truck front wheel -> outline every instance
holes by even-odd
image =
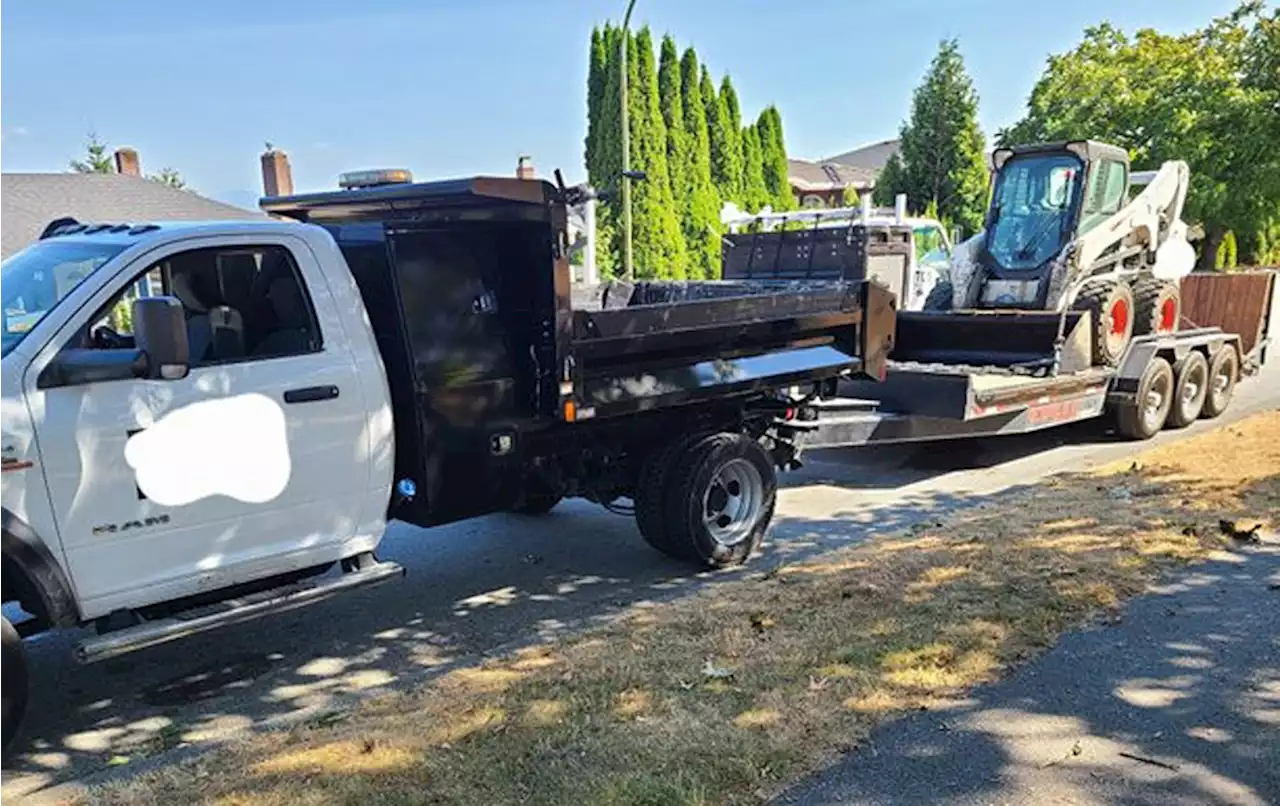
[[[29,682],[27,663],[21,638],[7,618],[0,617],[2,621],[2,653],[3,671],[0,725],[2,732],[3,756],[7,759],[18,733],[28,704]]]
[[[746,561],[761,545],[774,513],[777,487],[775,467],[769,455],[757,441],[738,433],[719,433],[693,443],[679,456],[679,464],[671,479],[665,507],[665,537],[674,552],[712,568],[730,567]]]

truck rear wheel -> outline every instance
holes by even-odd
[[[1157,356],[1150,361],[1141,378],[1134,398],[1121,404],[1116,410],[1117,428],[1121,434],[1132,439],[1145,440],[1154,436],[1163,428],[1173,403],[1175,380],[1172,368],[1167,360]]]
[[[3,674],[1,700],[0,729],[2,733],[2,755],[7,759],[13,747],[27,709],[29,693],[29,677],[25,653],[21,638],[7,618],[0,617],[1,624]]]
[[[665,517],[666,538],[676,552],[711,568],[729,567],[744,562],[760,547],[773,516],[776,499],[776,471],[770,456],[757,441],[739,433],[719,433],[693,443],[679,456],[679,466],[671,479]]]
[[[649,545],[661,552],[680,559],[689,560],[694,558],[682,550],[684,546],[675,546],[668,540],[665,519],[665,515],[669,484],[676,464],[691,444],[705,438],[707,434],[688,434],[653,452],[642,466],[636,486],[634,500],[637,525],[642,536]]]
[[[1239,375],[1239,358],[1235,347],[1230,344],[1223,344],[1214,353],[1209,361],[1208,376],[1208,389],[1200,416],[1206,419],[1216,418],[1224,412],[1230,403]]]
[[[1129,284],[1121,280],[1094,280],[1083,287],[1072,306],[1074,310],[1088,310],[1091,314],[1092,340],[1092,364],[1099,366],[1116,366],[1126,351],[1134,331],[1134,296]]]
[[[1135,314],[1134,335],[1173,333],[1178,329],[1181,315],[1181,305],[1180,288],[1177,283],[1163,280],[1153,277],[1143,277],[1133,283],[1134,308]]]
[[[1171,428],[1183,428],[1189,425],[1199,417],[1207,398],[1209,370],[1208,362],[1203,353],[1193,350],[1181,359],[1174,368],[1175,384],[1173,400],[1166,424]]]

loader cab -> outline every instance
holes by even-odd
[[[1089,141],[1020,146],[999,149],[992,155],[996,173],[986,225],[985,250],[997,274],[1039,273],[1074,239],[1117,212],[1126,201],[1129,182],[1128,154],[1120,147]]]

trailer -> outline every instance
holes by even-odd
[[[929,313],[899,315],[895,350],[891,353],[884,380],[873,385],[855,379],[840,382],[837,397],[809,402],[787,426],[805,450],[1021,434],[1107,416],[1120,436],[1147,440],[1165,429],[1184,428],[1199,419],[1214,419],[1228,409],[1238,382],[1261,372],[1276,321],[1280,321],[1277,271],[1263,271],[1234,275],[1188,276],[1184,286],[1213,285],[1211,294],[1184,294],[1189,303],[1182,314],[1190,329],[1134,337],[1116,367],[1081,365],[1057,372],[991,365],[975,366],[946,360],[964,351],[963,331],[944,347],[925,349],[915,334],[915,322],[928,320]],[[1229,332],[1213,321],[1229,312],[1240,332]],[[1222,298],[1234,297],[1234,305],[1223,306]]]

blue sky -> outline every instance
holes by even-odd
[[[0,161],[5,171],[59,171],[82,152],[87,131],[94,130],[112,146],[134,146],[147,172],[173,166],[203,194],[250,205],[261,188],[257,157],[267,139],[289,152],[298,190],[332,189],[341,171],[372,167],[408,167],[419,179],[480,173],[511,173],[520,153],[530,153],[544,175],[559,166],[569,181],[581,180],[588,39],[591,26],[622,14],[623,0],[420,0],[416,2],[153,2],[141,0],[119,4],[42,0],[5,6],[0,34]],[[1234,0],[1087,0],[1039,4],[975,0],[638,0],[632,23],[675,35],[681,48],[692,43],[716,76],[730,72],[747,116],[771,101],[781,108],[790,155],[815,159],[895,135],[911,97],[941,38],[957,36],[981,98],[981,124],[990,133],[1017,118],[1048,54],[1073,47],[1085,26],[1107,19],[1127,30],[1148,26],[1172,32],[1193,28],[1235,6]]]

